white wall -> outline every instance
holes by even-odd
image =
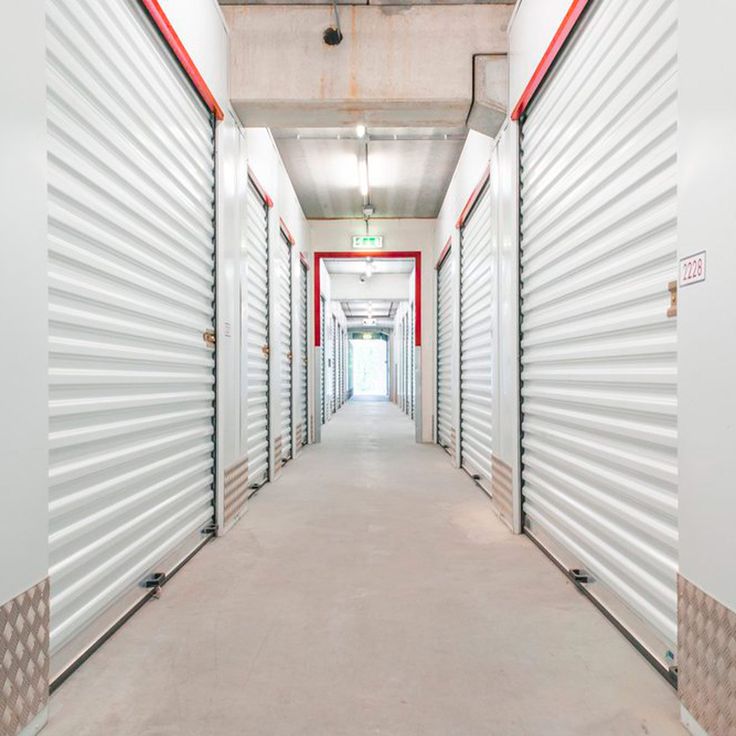
[[[457,220],[475,187],[479,182],[489,163],[493,139],[475,131],[470,131],[467,138],[438,215],[433,241],[434,249],[433,268],[449,237],[453,239],[453,246],[457,247]]]
[[[678,246],[680,258],[702,250],[707,250],[707,281],[680,289],[678,312],[678,347],[680,571],[683,575],[720,602],[736,612],[736,538],[733,527],[736,516],[736,421],[736,330],[734,326],[734,276],[736,272],[736,179],[736,144],[734,137],[736,98],[725,81],[736,76],[736,62],[732,50],[732,34],[736,21],[736,6],[729,0],[713,0],[705,13],[693,3],[682,2],[679,6],[679,121]]]
[[[434,380],[434,275],[433,246],[435,235],[435,219],[378,219],[371,222],[370,233],[384,236],[384,251],[422,251],[422,318],[421,382],[422,410],[421,436],[423,442],[432,442],[432,388]],[[360,219],[341,219],[337,220],[309,220],[313,251],[352,251],[352,236],[365,234],[365,222]]]
[[[46,218],[46,109],[45,4],[40,0],[14,4],[10,19],[0,26],[0,79],[6,104],[0,148],[0,226],[3,234],[0,249],[0,310],[2,349],[0,372],[0,516],[3,522],[0,537],[0,606],[46,577],[48,569],[48,395],[47,358],[48,320]]]
[[[337,273],[330,276],[331,281],[332,297],[336,300],[357,299],[378,301],[379,300],[403,300],[409,298],[405,274],[376,274],[362,282],[360,274],[347,274]]]
[[[521,503],[519,437],[519,295],[518,282],[519,278],[518,125],[510,121],[500,132],[492,153],[491,164],[491,203],[495,235],[495,251],[497,259],[498,288],[496,309],[497,365],[495,380],[495,390],[493,451],[496,457],[512,468],[514,508],[513,528],[516,533],[521,533]]]
[[[514,108],[543,55],[570,7],[572,0],[519,0],[509,28],[509,111]]]
[[[229,105],[229,36],[222,12],[216,0],[159,0],[161,6],[199,71],[223,110]]]

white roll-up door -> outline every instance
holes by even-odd
[[[292,458],[292,411],[293,399],[292,376],[292,281],[291,244],[281,232],[280,245],[278,264],[278,288],[279,336],[280,348],[279,352],[280,376],[281,462],[285,463]]]
[[[301,414],[301,429],[299,433],[301,440],[301,445],[306,445],[308,441],[308,318],[308,268],[302,263],[300,267],[300,325],[301,329],[300,340],[300,354],[299,383]]]
[[[327,321],[326,308],[326,301],[324,297],[320,296],[321,309],[320,312],[320,341],[321,349],[320,372],[321,398],[321,404],[320,408],[321,416],[321,424],[325,424],[328,417],[328,412],[327,408],[329,399],[327,391],[328,385],[328,381],[327,377],[328,373],[328,347],[326,343],[326,335],[327,331],[326,326]]]
[[[330,323],[330,370],[329,374],[330,386],[330,415],[334,414],[337,409],[337,405],[336,401],[337,395],[337,342],[338,338],[337,333],[337,320],[333,313]]]
[[[453,296],[453,261],[448,252],[438,267],[437,276],[437,442],[452,455],[455,442],[454,437],[452,398],[452,356],[454,319]]]
[[[493,347],[494,339],[492,321],[494,292],[491,232],[490,187],[486,183],[461,230],[460,267],[460,440],[461,465],[489,494],[491,480],[493,383]]]
[[[336,353],[336,408],[339,409],[342,405],[342,380],[343,374],[342,355],[342,327],[338,323],[337,328]]]
[[[409,371],[409,396],[410,418],[415,419],[416,384],[415,377],[416,368],[415,363],[415,324],[414,305],[412,302],[408,317],[409,332],[408,339]]]
[[[591,580],[585,587],[665,665],[671,662],[677,639],[677,344],[676,319],[668,317],[668,284],[676,279],[677,10],[675,1],[599,0],[593,2],[525,117],[522,127],[522,394],[523,506],[526,530],[550,550],[566,568],[580,568]]]
[[[142,584],[154,574],[168,574],[206,539],[213,521],[214,385],[214,143],[212,118],[138,2],[123,0],[94,3],[81,0],[47,0],[48,119],[49,408],[50,620],[51,678],[55,679],[147,593]]]
[[[249,181],[246,211],[247,222],[245,251],[247,278],[247,289],[245,319],[247,331],[247,411],[245,419],[247,438],[248,481],[250,487],[259,487],[268,480],[270,428],[269,415],[269,242],[268,233],[268,206],[253,181]]]

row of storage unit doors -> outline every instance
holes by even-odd
[[[651,3],[593,0],[520,121],[520,311],[521,493],[524,530],[555,559],[667,675],[676,664],[678,541],[677,514],[677,310],[670,307],[670,290],[676,288],[677,7],[674,0]],[[437,267],[437,441],[451,451],[459,444],[461,464],[492,494],[493,405],[496,289],[492,266],[492,209],[486,184],[461,230],[459,260],[447,256]],[[459,438],[455,438],[452,347],[456,304],[459,308]]]
[[[47,7],[49,235],[49,504],[51,680],[56,680],[214,533],[215,376],[214,119],[142,6],[133,0],[90,3],[79,0],[48,0]],[[292,424],[299,421],[298,441],[306,443],[307,359],[306,333],[307,271],[302,266],[297,293],[292,287],[293,253],[287,238],[269,244],[269,211],[263,198],[252,182],[247,193],[247,239],[243,355],[247,383],[246,452],[249,487],[268,480],[270,456],[282,462],[294,454]],[[281,374],[279,443],[272,442],[269,420],[269,375]],[[275,272],[278,366],[270,355],[269,272]],[[300,325],[299,361],[292,361],[292,325]],[[295,420],[293,392],[298,391],[303,414]],[[301,310],[301,320],[292,323],[292,304]],[[269,266],[271,246],[276,249],[275,266]]]
[[[491,493],[491,467],[493,432],[493,384],[496,359],[493,322],[496,293],[492,252],[492,227],[489,182],[484,181],[471,209],[465,218],[460,230],[459,282],[456,286],[456,260],[448,247],[437,267],[436,291],[437,297],[437,365],[436,426],[437,442],[454,457],[458,441],[460,465],[487,493]],[[459,362],[458,401],[459,405],[459,437],[453,417],[455,412],[452,381],[454,357],[453,346],[453,332],[459,328]],[[459,322],[455,316],[456,302],[459,307]],[[459,300],[455,295],[459,284]]]
[[[396,362],[397,368],[396,383],[397,403],[404,413],[411,419],[415,418],[416,372],[415,367],[415,327],[414,306],[412,302],[399,320],[396,327],[397,333],[397,357]]]
[[[349,339],[347,328],[339,322],[336,315],[328,312],[328,301],[321,296],[320,326],[321,334],[322,356],[320,368],[321,396],[321,423],[325,424],[345,403],[348,397]]]

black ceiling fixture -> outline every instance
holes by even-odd
[[[332,46],[339,45],[343,39],[343,36],[340,25],[339,14],[336,0],[333,0],[333,7],[335,18],[335,27],[331,26],[326,29],[323,34],[323,39],[326,44]]]

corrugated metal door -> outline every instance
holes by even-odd
[[[207,539],[203,531],[213,523],[214,352],[205,335],[214,335],[214,143],[212,118],[139,4],[125,0],[91,3],[78,0],[47,1],[49,275],[49,479],[51,612],[50,616],[51,678],[56,677],[146,594],[141,582],[153,572],[168,573]]]
[[[338,323],[337,330],[336,353],[336,405],[338,409],[342,406],[342,382],[343,378],[342,351],[342,327]]]
[[[281,451],[281,461],[285,463],[292,458],[292,426],[293,404],[292,371],[293,358],[292,353],[292,284],[291,245],[282,232],[280,240],[280,248],[278,266],[278,299],[279,321],[280,363],[280,385]]]
[[[440,445],[453,455],[454,438],[452,400],[452,335],[454,320],[454,314],[452,293],[453,277],[453,261],[448,253],[438,267],[437,276],[437,440]]]
[[[326,301],[324,297],[320,297],[321,302],[320,319],[320,340],[321,350],[320,373],[321,395],[321,424],[325,425],[327,418],[327,404],[328,400],[327,387],[328,383],[327,379],[328,369],[327,363],[328,347],[326,343],[326,323],[327,319],[326,310]]]
[[[409,329],[408,342],[409,368],[409,385],[410,415],[411,419],[415,419],[415,402],[416,392],[415,371],[414,328],[415,330],[414,310],[414,306],[412,302],[408,318]]]
[[[337,411],[337,402],[336,404],[337,393],[337,320],[334,313],[331,318],[331,327],[330,331],[331,343],[331,348],[330,371],[329,375],[330,383],[330,411],[332,415]]]
[[[301,430],[299,434],[302,446],[308,444],[308,316],[308,268],[302,263],[300,267],[300,306],[301,310],[300,319],[301,334],[300,339],[300,377],[299,382],[301,414]]]
[[[587,587],[666,666],[676,645],[678,545],[677,510],[677,320],[668,317],[668,284],[677,276],[676,243],[677,20],[676,2],[594,1],[524,120],[522,130],[522,356],[523,506],[526,528],[568,568],[583,568],[593,579]]]
[[[460,432],[461,466],[490,494],[492,443],[493,330],[492,325],[494,292],[491,233],[490,187],[486,184],[461,230],[460,263]]]
[[[270,438],[269,403],[269,266],[268,206],[254,184],[250,180],[247,197],[246,266],[247,272],[247,290],[245,319],[247,327],[247,413],[246,417],[248,473],[249,487],[259,487],[269,479],[269,442]]]

